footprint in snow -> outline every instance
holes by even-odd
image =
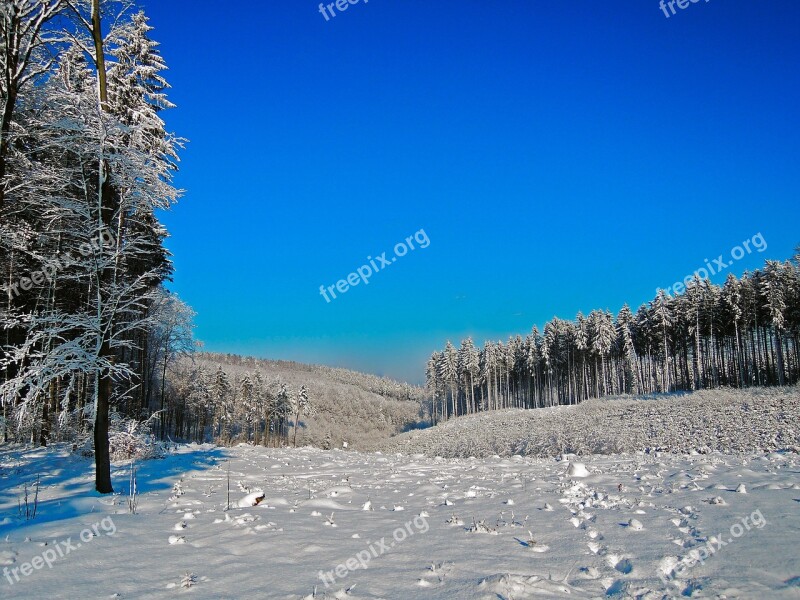
[[[680,529],[683,528],[688,528],[688,522],[684,519],[678,518],[674,518],[670,520],[671,523]]]
[[[587,542],[587,546],[592,553],[598,555],[603,555],[607,551],[606,547],[594,541]]]
[[[261,516],[256,516],[246,513],[235,519],[236,524],[240,525],[244,525],[250,523],[260,520]]]
[[[626,523],[621,524],[629,530],[634,531],[642,531],[644,528],[643,524],[638,520],[634,518],[632,518]]]
[[[619,579],[616,580],[607,578],[602,580],[604,587],[606,587],[606,593],[608,596],[631,597],[629,594],[630,582]]]
[[[600,573],[598,569],[593,566],[588,567],[581,567],[579,570],[579,577],[586,579],[592,579],[592,580],[600,578]]]
[[[607,564],[622,574],[630,574],[633,570],[633,565],[630,560],[617,555],[612,554],[607,556]]]
[[[666,577],[671,577],[675,569],[680,563],[680,560],[677,556],[671,555],[665,557],[660,561],[658,569],[660,573]]]
[[[453,567],[452,563],[445,562],[441,563],[431,563],[417,580],[417,585],[421,587],[429,587],[435,584],[443,584],[446,577]]]
[[[697,592],[702,590],[702,584],[697,581],[692,581],[688,583],[686,588],[682,590],[682,595],[688,597],[692,596]]]
[[[233,520],[230,515],[230,514],[226,513],[223,518],[218,518],[214,520],[214,524],[224,523],[228,522],[233,522]]]
[[[603,535],[596,530],[592,529],[588,529],[586,533],[587,533],[588,537],[594,540],[601,540],[603,539]]]

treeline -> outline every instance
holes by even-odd
[[[160,414],[160,433],[163,438],[228,445],[246,443],[268,446],[295,445],[312,445],[324,448],[340,447],[346,442],[354,448],[364,449],[376,447],[381,440],[415,425],[424,419],[419,400],[399,400],[389,393],[384,396],[371,391],[382,379],[372,375],[286,361],[274,361],[234,355],[198,352],[170,363],[166,375],[165,403]],[[415,395],[424,391],[420,388],[395,382],[394,392]]]
[[[170,390],[161,418],[161,437],[171,435],[185,441],[206,442],[212,441],[225,445],[244,443],[267,446],[297,445],[297,432],[302,418],[316,414],[305,384],[293,391],[280,377],[267,377],[260,370],[228,373],[221,365],[211,368],[202,361],[185,359],[168,375]]]
[[[103,493],[111,492],[108,433],[111,414],[146,420],[164,400],[163,374],[173,355],[191,344],[191,311],[162,287],[173,269],[163,242],[167,234],[155,211],[169,208],[181,195],[172,182],[183,141],[167,131],[160,112],[173,106],[166,97],[165,67],[144,12],[132,12],[130,2],[90,0],[4,0],[0,7],[0,243],[0,279],[3,285],[0,312],[0,396],[3,438],[40,443],[92,435],[97,466],[96,489]]]
[[[461,342],[459,349],[448,341],[444,351],[433,353],[427,364],[426,381],[433,400],[433,421],[481,411],[508,408],[534,408],[576,403],[608,395],[698,390],[707,388],[791,385],[800,381],[800,247],[792,262],[767,261],[765,267],[738,278],[730,274],[722,287],[696,276],[683,294],[671,296],[660,290],[657,297],[633,313],[626,304],[615,317],[608,311],[594,310],[587,317],[579,313],[573,321],[554,318],[540,332],[536,326],[526,337],[514,336],[507,343],[487,341],[479,350],[470,338]]]
[[[384,377],[346,369],[288,361],[261,359],[231,354],[216,354],[199,352],[196,357],[200,360],[210,360],[226,365],[244,366],[254,369],[261,369],[267,372],[271,370],[303,372],[323,377],[328,380],[347,385],[351,385],[386,398],[392,398],[402,401],[422,402],[427,396],[426,390],[422,387]]]

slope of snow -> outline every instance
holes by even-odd
[[[800,387],[760,388],[748,390],[720,389],[642,399],[624,398],[617,399],[607,398],[591,400],[578,405],[531,410],[504,410],[457,418],[428,429],[406,433],[390,439],[384,445],[384,451],[447,457],[484,457],[496,455],[556,456],[563,453],[590,454],[609,454],[654,450],[681,453],[719,451],[728,453],[765,452],[788,449],[800,452]]]
[[[186,446],[176,455],[138,465],[139,513],[128,514],[125,495],[108,498],[91,493],[92,464],[60,450],[0,449],[0,567],[18,570],[69,539],[80,544],[82,531],[97,529],[81,546],[13,583],[0,577],[0,597],[7,598],[255,598],[314,598],[324,598],[419,599],[630,598],[797,598],[800,591],[800,557],[795,547],[800,523],[800,460],[796,454],[678,456],[658,453],[584,457],[585,477],[570,478],[566,459],[521,458],[449,459],[334,451]],[[41,473],[39,516],[27,522],[18,518],[17,503],[23,482],[34,480]],[[265,494],[259,505],[226,510],[230,467],[230,505]],[[129,475],[124,465],[116,466],[115,488],[126,489]]]

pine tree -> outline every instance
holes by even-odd
[[[250,374],[246,374],[242,380],[239,393],[239,410],[242,434],[245,442],[250,442],[251,434],[250,434],[255,396],[254,385],[252,380]]]
[[[617,343],[624,366],[623,370],[624,376],[623,389],[627,392],[638,394],[641,388],[639,381],[638,370],[638,361],[634,341],[634,317],[629,307],[626,303],[619,312],[616,325],[617,333]]]
[[[443,392],[443,384],[439,376],[439,370],[438,365],[441,359],[439,352],[434,352],[426,363],[426,388],[431,397],[431,414],[432,424],[436,424],[438,420],[437,416],[439,413],[437,406],[440,397]]]
[[[768,317],[771,323],[774,334],[773,338],[776,361],[777,380],[779,385],[785,385],[783,349],[783,333],[786,325],[785,314],[787,310],[786,299],[786,293],[789,289],[788,280],[784,273],[791,268],[776,261],[767,260],[764,272],[763,296]]]
[[[302,385],[297,394],[294,408],[295,412],[294,419],[294,425],[293,446],[296,447],[297,443],[297,433],[299,425],[300,416],[310,416],[314,414],[314,409],[308,397],[308,391],[305,385]]]
[[[445,395],[443,399],[443,405],[442,416],[446,420],[455,414],[458,372],[458,363],[457,352],[452,343],[448,341],[437,366],[438,376],[443,383],[450,391],[450,401],[448,402]]]
[[[232,386],[227,374],[220,366],[217,369],[213,382],[211,390],[211,396],[215,411],[215,426],[218,436],[228,442],[230,442],[231,436],[231,425],[233,420],[232,399]]]
[[[288,430],[287,425],[294,413],[295,404],[294,400],[285,383],[279,381],[278,386],[278,391],[276,397],[275,411],[275,416],[277,423],[279,437],[283,440],[288,439]]]
[[[479,359],[477,350],[472,339],[468,338],[462,341],[458,352],[458,356],[457,360],[459,377],[468,393],[468,399],[465,395],[466,413],[469,414],[475,411],[475,400],[474,393],[475,381],[479,372]]]

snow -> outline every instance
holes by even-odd
[[[628,397],[593,399],[574,406],[562,406],[532,410],[512,410],[492,411],[448,421],[429,429],[413,431],[394,437],[384,444],[384,451],[447,457],[480,457],[525,455],[545,457],[563,455],[568,461],[571,455],[630,453],[640,451],[692,454],[716,450],[727,453],[748,453],[790,449],[800,452],[800,388],[794,386],[782,388],[756,388],[745,390],[718,389],[651,397]]]
[[[256,506],[260,504],[264,500],[265,496],[264,492],[260,491],[256,491],[249,494],[243,498],[238,501],[238,508],[244,508]]]
[[[61,448],[40,449],[4,448],[0,456],[0,567],[18,569],[69,538],[74,543],[86,529],[112,518],[114,528],[101,529],[80,547],[12,584],[0,577],[3,598],[172,598],[181,593],[200,599],[263,597],[297,599],[318,598],[522,599],[527,598],[663,597],[800,598],[800,557],[795,549],[800,519],[800,457],[795,453],[674,455],[637,453],[584,456],[585,477],[571,477],[561,458],[503,457],[445,459],[403,455],[296,449],[279,450],[241,446],[229,449],[191,445],[166,458],[137,463],[139,498],[137,514],[128,514],[125,494],[105,498],[91,492],[92,463]],[[25,522],[18,517],[17,502],[24,484],[40,474],[42,483],[37,519]],[[115,488],[125,491],[129,475],[123,462],[114,468]],[[245,504],[225,511],[229,467],[232,505]],[[258,505],[247,504],[264,495]]]
[[[584,463],[574,462],[570,463],[567,472],[567,476],[573,478],[581,478],[588,477],[590,473],[589,472]]]

